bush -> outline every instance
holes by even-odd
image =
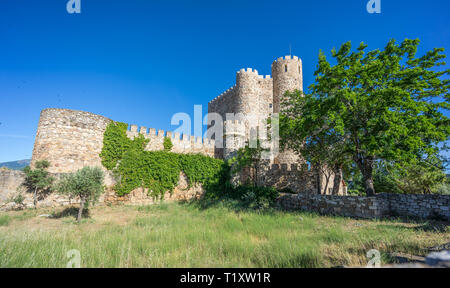
[[[259,187],[251,185],[243,185],[235,187],[231,185],[226,185],[225,189],[221,190],[212,190],[207,192],[205,199],[207,202],[213,200],[217,201],[226,200],[235,200],[239,201],[237,206],[242,206],[246,208],[259,209],[265,209],[271,207],[275,204],[275,201],[279,195],[279,192],[275,188],[271,187]]]
[[[15,204],[22,205],[24,200],[25,200],[24,196],[21,194],[16,195],[13,199],[12,199]]]

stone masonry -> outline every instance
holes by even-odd
[[[112,120],[102,116],[86,112],[64,109],[56,109],[52,108],[43,110],[41,114],[35,141],[31,164],[32,167],[38,160],[48,160],[51,165],[48,172],[55,173],[66,173],[73,172],[85,166],[95,166],[102,167],[100,155],[103,145],[103,136],[107,126]],[[163,143],[164,137],[170,137],[173,144],[172,152],[179,153],[199,153],[210,156],[214,156],[214,140],[197,138],[193,136],[185,135],[180,139],[179,133],[166,132],[152,128],[140,127],[138,132],[138,125],[130,125],[127,135],[130,139],[141,133],[146,138],[151,140],[145,150],[150,151],[163,150]]]
[[[217,139],[207,138],[203,139],[188,135],[184,135],[142,126],[130,125],[126,135],[131,138],[141,134],[150,141],[145,150],[149,151],[162,150],[164,137],[171,138],[173,145],[172,152],[179,153],[197,153],[226,159],[234,155],[238,148],[243,147],[250,135],[257,135],[258,129],[266,126],[265,122],[273,112],[278,112],[281,99],[286,91],[302,90],[302,61],[296,56],[286,56],[277,59],[272,65],[273,78],[269,75],[263,76],[258,74],[257,70],[249,68],[238,71],[236,77],[236,84],[221,95],[217,97],[208,104],[208,113],[218,113],[224,119],[223,136],[224,148],[218,146]],[[37,160],[48,160],[51,164],[48,172],[55,173],[64,173],[73,172],[85,166],[95,166],[102,167],[99,155],[103,145],[103,135],[107,126],[112,120],[102,116],[86,112],[63,109],[50,109],[42,110],[36,136],[31,165],[33,167]],[[286,179],[289,179],[290,185],[298,192],[318,190],[310,185],[317,185],[332,187],[333,176],[327,179],[322,175],[315,175],[319,170],[310,171],[302,174],[285,169],[277,172],[269,166],[276,163],[280,167],[296,165],[301,166],[305,164],[303,159],[291,151],[280,152],[276,158],[272,159],[268,166],[260,170],[268,173],[259,184],[280,187],[286,186]],[[238,119],[227,119],[227,113],[233,113]],[[106,181],[108,185],[112,184],[113,180],[110,176]],[[325,194],[330,192],[323,189],[319,192]],[[328,181],[328,185],[323,185],[323,181]],[[339,193],[344,194],[344,186]]]
[[[216,124],[218,115],[223,121],[223,139],[214,135],[207,136],[216,140],[216,144],[222,140],[224,145],[216,145],[215,152],[216,157],[227,159],[233,157],[238,149],[244,146],[247,141],[257,135],[259,139],[265,139],[264,130],[266,126],[266,121],[274,113],[280,113],[280,105],[286,91],[302,91],[303,87],[302,62],[298,56],[287,56],[276,59],[271,65],[272,75],[259,75],[257,70],[250,68],[242,69],[236,73],[236,84],[218,96],[208,103],[208,118],[209,128]],[[303,158],[292,151],[288,150],[281,152],[260,169],[263,174],[258,180],[259,185],[282,187],[288,188],[296,192],[315,191],[324,194],[331,193],[326,187],[332,187],[334,178],[333,172],[327,178],[319,169],[307,170],[297,170],[296,167],[302,167],[306,164]],[[346,194],[344,185],[341,185],[339,194]]]
[[[389,216],[406,216],[424,219],[432,219],[450,221],[450,195],[426,195],[404,194],[386,194],[382,193],[372,197],[307,194],[282,194],[277,201],[282,208],[289,210],[297,210],[318,212],[323,214],[363,218],[379,218]]]

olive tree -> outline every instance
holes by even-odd
[[[34,170],[30,166],[24,167],[25,178],[23,184],[28,190],[33,192],[33,202],[35,210],[37,207],[38,198],[39,194],[46,192],[51,190],[52,185],[54,181],[54,179],[47,170],[50,165],[50,162],[46,160],[36,161]]]
[[[78,212],[77,221],[80,222],[82,215],[83,209],[91,203],[95,203],[98,199],[101,194],[104,190],[104,186],[103,184],[104,178],[104,174],[102,170],[98,167],[85,167],[73,173],[64,175],[57,185],[57,190],[61,193],[70,195],[72,197],[80,197],[80,207]]]

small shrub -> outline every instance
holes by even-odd
[[[239,200],[236,204],[231,206],[239,206],[243,208],[260,209],[258,210],[266,209],[274,205],[279,193],[275,188],[271,187],[261,187],[250,185],[243,185],[235,187],[229,186],[224,190],[215,191],[214,193],[208,192],[205,198],[206,201],[217,200]]]
[[[19,205],[23,205],[23,201],[25,200],[24,196],[21,194],[16,195],[12,200],[15,203]]]
[[[358,190],[354,189],[348,189],[347,192],[348,195],[351,196],[359,196],[362,192]]]

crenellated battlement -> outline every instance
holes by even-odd
[[[216,102],[222,98],[228,96],[226,95],[230,95],[233,91],[234,93],[234,91],[236,87],[236,85],[235,85],[231,87],[226,90],[209,102],[211,104]]]
[[[214,154],[215,141],[211,139],[193,136],[184,134],[182,135],[178,132],[165,131],[160,129],[150,128],[148,129],[144,126],[138,127],[140,126],[132,124],[134,125],[129,125],[129,130],[127,130],[127,136],[131,139],[139,135],[143,135],[145,138],[150,140],[145,149],[147,151],[152,151],[163,150],[164,148],[163,142],[165,137],[167,137],[171,139],[173,146],[172,151],[178,153],[198,153],[206,155],[213,156]]]
[[[289,163],[283,163],[279,164],[271,164],[269,170],[269,171],[273,173],[280,172],[293,172],[291,173],[298,172],[304,173],[307,172],[311,172],[312,170],[305,162],[305,164]]]
[[[256,69],[248,68],[243,68],[238,71],[237,70],[237,74],[245,74],[257,76],[259,75],[257,70]]]
[[[293,60],[298,62],[301,63],[301,59],[300,58],[296,56],[286,55],[287,56],[277,58],[272,64],[272,65],[276,63],[281,63],[292,62]]]

